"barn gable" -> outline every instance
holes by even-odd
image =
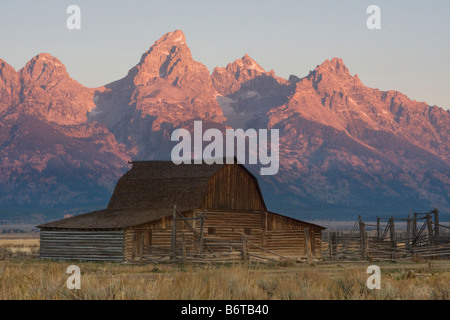
[[[256,211],[262,211],[267,210],[263,198],[257,179],[242,165],[222,165],[222,167],[211,176],[209,180],[205,191],[203,200],[200,207],[208,209],[221,210]]]

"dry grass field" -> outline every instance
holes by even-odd
[[[199,300],[267,300],[271,299],[280,300],[439,300],[450,298],[450,260],[443,260],[392,262],[346,262],[336,263],[317,262],[313,265],[286,263],[257,264],[201,265],[161,264],[157,265],[130,265],[113,263],[65,262],[38,260],[38,239],[29,239],[23,240],[3,238],[0,242],[0,300],[60,300],[73,299],[94,300],[117,299]],[[366,280],[370,275],[365,272],[370,264],[377,264],[381,269],[381,290],[369,290],[366,285]],[[67,289],[66,282],[69,276],[66,272],[67,267],[72,264],[79,265],[81,272],[81,289]]]

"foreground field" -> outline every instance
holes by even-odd
[[[102,299],[143,299],[176,300],[181,299],[194,300],[198,299],[233,300],[265,300],[269,299],[296,300],[312,299],[317,300],[346,300],[350,299],[365,300],[405,299],[412,300],[450,299],[450,261],[388,262],[370,262],[332,263],[317,262],[313,265],[284,263],[240,265],[179,265],[171,264],[149,265],[129,265],[113,263],[63,262],[53,261],[42,261],[37,258],[39,248],[35,241],[18,244],[10,238],[0,243],[0,300]],[[381,289],[369,290],[365,282],[370,275],[366,273],[367,266],[377,264],[381,269]],[[67,267],[72,264],[79,266],[81,271],[81,289],[68,289],[66,283],[70,275],[66,273]]]

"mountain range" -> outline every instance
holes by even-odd
[[[412,210],[429,210],[436,206],[442,213],[450,213],[450,111],[412,100],[398,91],[383,91],[365,86],[357,75],[352,75],[342,59],[334,58],[325,61],[303,77],[291,75],[288,80],[275,75],[274,71],[267,71],[247,54],[224,67],[216,67],[211,74],[205,65],[194,60],[182,30],[166,33],[150,47],[124,78],[97,88],[87,88],[71,78],[62,62],[46,52],[33,57],[19,72],[0,58],[0,215],[15,212],[40,212],[49,219],[106,207],[115,184],[119,177],[130,168],[129,160],[170,160],[170,152],[175,143],[169,139],[176,127],[192,130],[194,120],[203,120],[203,128],[279,129],[280,169],[275,176],[259,176],[255,167],[248,166],[259,180],[269,210],[301,218],[353,218],[358,214],[369,216],[399,214],[406,215]]]

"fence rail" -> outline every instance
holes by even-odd
[[[144,247],[142,254],[135,262],[147,263],[150,262],[158,263],[163,262],[176,262],[213,263],[264,261],[283,261],[292,260],[290,258],[254,243],[249,241],[247,235],[242,235],[242,240],[235,240],[203,239],[204,245],[208,247],[207,251],[198,246],[198,241],[185,241],[182,237],[181,241],[176,241],[174,248],[166,246],[149,245]]]
[[[412,214],[405,219],[396,219],[393,217],[388,218],[385,226],[381,224],[382,218],[377,218],[377,224],[365,224],[359,216],[351,231],[344,232],[338,231],[323,233],[322,257],[327,260],[389,260],[412,259],[415,257],[422,257],[426,258],[437,257],[445,258],[450,256],[450,227],[439,224],[439,211],[435,209],[426,213],[416,213]],[[396,221],[406,222],[406,231],[400,231],[396,230]],[[366,230],[367,227],[376,229],[369,231]],[[417,223],[422,223],[421,227]]]

